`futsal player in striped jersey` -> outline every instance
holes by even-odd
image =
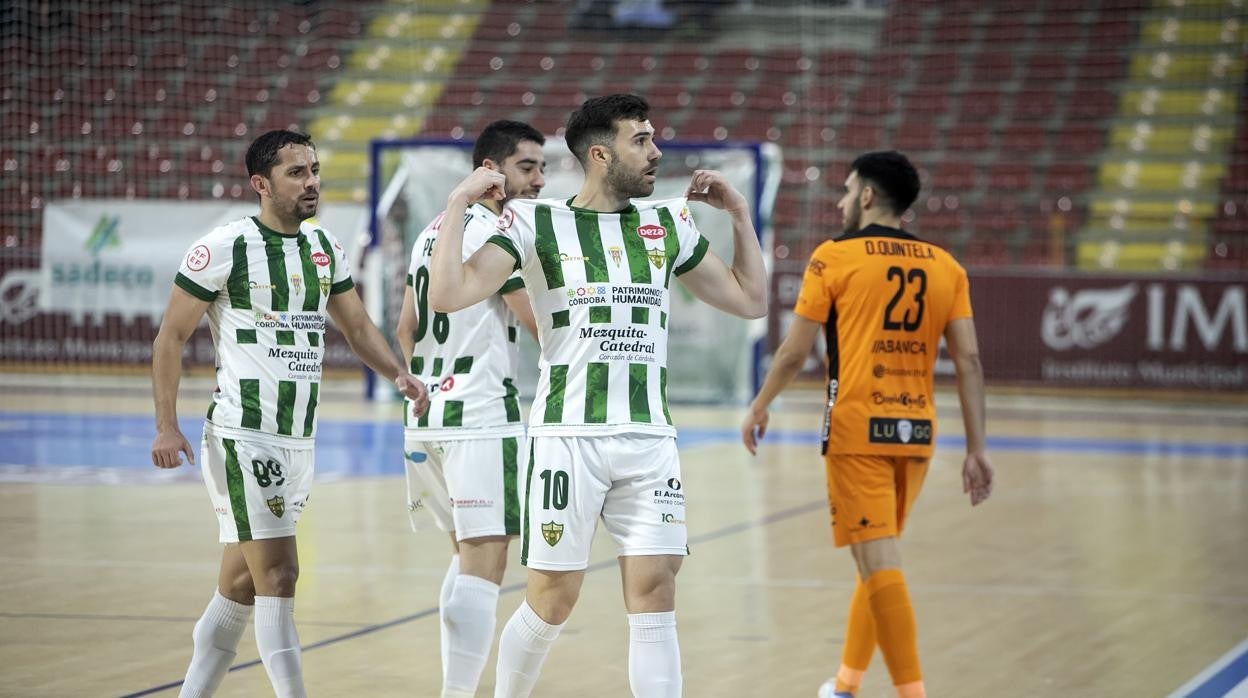
[[[632,201],[653,193],[660,156],[645,100],[632,94],[591,98],[569,117],[565,138],[587,177],[579,193],[567,200],[513,200],[501,214],[497,234],[465,262],[459,254],[463,212],[473,200],[505,197],[505,177],[480,167],[452,191],[431,266],[430,304],[435,311],[452,312],[479,302],[519,269],[533,304],[541,348],[539,386],[530,413],[521,560],[529,569],[526,597],[500,634],[495,696],[529,696],[551,646],[575,605],[588,563],[591,540],[599,518],[616,543],[630,631],[629,679],[635,697],[668,698],[683,694],[675,615],[675,578],[687,549],[683,484],[666,394],[667,329],[672,281],[678,278],[697,298],[738,317],[759,318],[767,312],[766,272],[746,199],[715,171],[695,171],[683,197],[659,201]],[[701,201],[731,214],[734,252],[731,268],[713,253],[694,222],[687,201]]]
[[[157,433],[151,449],[153,464],[161,468],[179,467],[183,453],[194,464],[193,450],[177,424],[176,401],[184,346],[206,312],[216,351],[217,383],[204,424],[200,463],[225,546],[215,594],[193,630],[194,651],[180,694],[193,697],[212,695],[228,670],[254,605],[256,647],[278,698],[305,696],[300,646],[292,615],[298,570],[295,528],[309,495],[314,469],[313,453],[327,313],[358,356],[374,371],[392,381],[422,415],[429,405],[426,387],[407,372],[370,319],[354,287],[345,250],[331,233],[306,221],[316,213],[321,185],[315,147],[307,135],[290,131],[270,131],[252,142],[245,157],[251,185],[261,201],[259,214],[218,227],[192,244],[180,267],[153,349],[153,387]]]
[[[513,272],[489,298],[455,313],[434,313],[428,305],[430,262],[444,217],[440,214],[417,238],[413,246],[405,295],[396,332],[401,349],[411,360],[411,372],[425,383],[430,393],[429,411],[418,417],[406,410],[404,449],[408,504],[413,529],[427,513],[450,536],[453,554],[441,588],[439,604],[444,698],[474,696],[493,641],[499,586],[505,572],[510,539],[520,533],[521,506],[518,494],[519,458],[524,435],[516,383],[519,370],[518,325],[537,337],[533,314],[521,275]],[[463,255],[474,253],[494,234],[502,205],[512,198],[536,198],[544,185],[544,136],[529,124],[501,119],[484,128],[473,145],[474,166],[496,170],[505,176],[507,199],[475,201],[463,214]]]

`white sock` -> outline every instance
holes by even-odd
[[[238,603],[226,598],[214,589],[214,595],[193,629],[193,655],[179,694],[180,698],[198,698],[210,696],[216,691],[235,657],[238,644],[252,614],[252,607]]]
[[[495,698],[528,698],[536,682],[549,651],[564,625],[548,625],[532,610],[526,599],[509,620],[500,635],[496,676]]]
[[[451,597],[459,570],[459,554],[451,556],[451,561],[443,580],[440,592],[439,603],[440,638],[442,675],[445,679],[447,674],[448,660],[449,637],[446,618],[446,609]]]
[[[629,675],[631,689],[635,698],[679,698],[682,694],[682,679],[680,655],[674,612],[628,614],[630,631]]]
[[[496,610],[500,589],[499,585],[478,577],[460,574],[456,579],[450,599],[443,609],[449,639],[448,662],[443,681],[443,698],[474,695],[490,651],[496,624]]]
[[[256,596],[255,628],[257,648],[277,698],[306,698],[302,675],[301,650],[293,618],[294,598]]]

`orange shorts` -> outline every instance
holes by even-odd
[[[922,458],[849,454],[827,454],[825,458],[828,493],[833,528],[834,542],[837,547],[893,536],[899,536],[928,471],[930,459]]]

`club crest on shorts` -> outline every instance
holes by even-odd
[[[266,500],[266,503],[270,511],[277,517],[282,517],[285,511],[285,504],[283,496],[278,495]]]
[[[564,529],[564,525],[552,521],[541,524],[542,535],[545,541],[552,547],[557,545],[561,539]]]
[[[647,256],[651,264],[657,269],[662,269],[666,258],[664,250],[660,249],[652,249],[647,251]]]

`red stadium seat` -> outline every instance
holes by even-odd
[[[1028,58],[1024,72],[1026,80],[1030,83],[1039,83],[1060,82],[1071,76],[1073,67],[1072,63],[1067,55],[1058,53],[1036,53]]]
[[[972,81],[979,82],[1002,82],[1012,78],[1014,70],[1013,54],[1004,52],[983,52],[978,55],[972,63],[971,76]]]
[[[992,145],[992,134],[986,125],[979,121],[965,122],[952,127],[945,136],[945,148],[952,150],[988,150]]]
[[[1050,89],[1044,90],[1031,90],[1021,91],[1016,94],[1013,115],[1014,120],[1033,121],[1044,121],[1054,118],[1058,112],[1058,102],[1056,92]]]
[[[895,149],[905,152],[934,150],[937,146],[937,129],[934,123],[925,120],[923,121],[905,121],[898,126],[892,137],[892,144]]]
[[[1081,159],[1100,150],[1104,140],[1104,130],[1095,126],[1075,124],[1069,124],[1057,130],[1053,146],[1053,153],[1055,157],[1062,158]]]
[[[816,73],[821,78],[848,78],[860,75],[859,58],[857,53],[848,51],[835,50],[824,52],[818,56],[815,66]]]
[[[972,189],[976,186],[975,166],[969,163],[947,161],[938,167],[932,178],[932,189],[936,191],[949,192],[965,192]]]
[[[1031,186],[1031,175],[1032,169],[1031,165],[1025,162],[998,162],[990,168],[987,174],[988,180],[995,191],[1019,192],[1028,190]]]
[[[939,51],[920,57],[919,62],[919,80],[921,84],[933,86],[947,84],[956,81],[961,71],[962,59],[956,51]]]
[[[838,132],[837,143],[839,147],[849,149],[854,152],[881,149],[884,145],[883,129],[877,120],[862,119],[846,123]]]
[[[968,43],[972,40],[974,29],[970,13],[964,13],[945,10],[933,27],[930,36],[930,41],[951,44],[963,44]]]
[[[1016,125],[1009,128],[1001,134],[1001,151],[1016,154],[1027,154],[1038,155],[1043,151],[1047,138],[1047,131],[1043,127],[1031,125]]]
[[[914,89],[906,96],[903,106],[907,120],[926,119],[935,119],[947,112],[951,102],[947,88],[943,86],[922,86]]]
[[[852,113],[859,115],[880,116],[896,111],[901,104],[901,100],[898,94],[890,89],[885,85],[868,85],[863,86],[851,100],[850,109]]]
[[[1090,166],[1079,163],[1056,163],[1050,166],[1044,188],[1053,195],[1067,195],[1078,194],[1086,190],[1091,183],[1092,175]]]
[[[961,114],[963,120],[973,120],[980,121],[993,119],[1003,112],[1003,101],[1001,92],[996,90],[976,90],[963,93],[961,100]]]

